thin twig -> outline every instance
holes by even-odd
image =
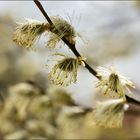
[[[38,0],[34,0],[35,3],[42,13],[49,23],[51,25],[53,25],[53,23],[46,12],[45,11],[42,5]]]
[[[38,0],[34,0],[35,3],[42,13],[49,23],[50,25],[54,25],[50,18],[44,9],[42,5]],[[75,46],[75,44],[71,44],[64,36],[62,39],[64,43],[68,46],[75,55],[77,57],[81,57],[80,53],[78,52]],[[87,68],[91,74],[95,76],[96,78],[101,79],[101,78],[97,73],[97,71],[93,69],[90,65],[83,60],[85,64],[85,68]]]

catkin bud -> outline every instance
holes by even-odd
[[[123,97],[125,97],[125,94],[129,94],[124,92],[126,91],[129,92],[130,94],[130,92],[129,88],[133,88],[135,87],[133,83],[125,77],[121,75],[117,72],[111,67],[109,69],[101,67],[98,67],[97,71],[99,76],[101,77],[101,80],[98,82],[97,87],[99,87],[102,91],[103,89],[104,94],[107,95],[111,95],[112,97],[116,97],[116,96],[120,98]]]
[[[67,21],[62,18],[58,16],[53,16],[55,17],[51,17],[51,19],[54,25],[54,27],[52,27],[51,32],[51,34],[49,31],[48,37],[49,35],[48,39],[49,38],[47,43],[47,47],[52,48],[56,47],[58,45],[60,44],[58,43],[62,44],[61,40],[64,36],[71,44],[75,44],[75,41],[76,33],[74,29]]]
[[[64,58],[63,60],[59,60],[57,64],[54,65],[56,66],[54,66],[49,74],[50,79],[54,85],[55,84],[58,85],[67,86],[72,83],[75,83],[77,80],[77,74],[79,62],[78,59],[72,58],[66,58],[68,57]]]
[[[95,107],[95,108],[92,113],[93,122],[94,122],[96,126],[101,126],[107,128],[118,128],[122,126],[123,117],[124,115],[124,111],[128,109],[128,104],[126,104],[123,98],[119,99],[113,99],[106,101],[102,102],[98,102]]]
[[[28,19],[23,23],[17,23],[16,31],[14,32],[13,37],[13,41],[17,43],[18,45],[26,48],[30,48],[34,46],[37,41],[38,41],[40,37],[45,31],[49,30],[50,27],[48,23],[44,23],[36,20]]]

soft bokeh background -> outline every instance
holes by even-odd
[[[67,19],[70,18],[75,29],[81,34],[82,38],[78,39],[77,46],[76,46],[80,53],[87,58],[87,62],[88,62],[94,67],[98,66],[111,65],[115,66],[117,70],[125,76],[130,77],[135,84],[137,88],[134,92],[134,99],[140,100],[139,90],[140,88],[139,84],[140,80],[139,72],[140,70],[140,38],[140,2],[138,1],[80,1],[42,1],[42,3],[49,15],[59,15]],[[47,69],[46,65],[49,54],[53,52],[63,52],[70,55],[73,55],[67,47],[63,48],[57,48],[54,50],[49,50],[43,46],[45,46],[45,37],[42,38],[38,46],[37,51],[28,51],[24,49],[19,47],[12,42],[12,35],[15,26],[15,22],[24,21],[25,18],[31,18],[43,21],[45,20],[43,16],[38,9],[35,4],[31,1],[0,1],[0,67],[0,92],[4,97],[7,92],[9,87],[18,83],[28,81],[33,82],[37,85],[42,89],[46,89],[47,86],[51,86],[47,77]],[[70,86],[66,89],[72,96],[75,101],[79,104],[86,106],[91,106],[94,104],[95,96],[95,85],[97,81],[88,71],[83,68],[79,69],[78,79],[77,83]]]

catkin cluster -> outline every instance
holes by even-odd
[[[97,85],[97,88],[99,88],[101,93],[104,93],[104,95],[110,96],[116,99],[111,99],[108,101],[97,103],[94,108],[92,115],[93,120],[94,120],[96,125],[104,127],[121,127],[122,125],[123,115],[127,105],[125,95],[129,92],[130,92],[129,88],[134,88],[134,86],[132,82],[123,76],[118,73],[114,68],[110,67],[97,67],[96,71],[98,76],[101,77]],[[50,18],[52,21],[53,25],[46,23],[34,20],[28,20],[24,23],[20,23],[17,27],[15,32],[14,33],[13,40],[20,46],[22,46],[26,48],[30,48],[33,47],[43,33],[47,33],[47,47],[51,48],[55,48],[60,43],[61,43],[64,38],[71,44],[76,45],[76,41],[75,38],[77,34],[73,26],[68,22],[62,18],[58,16],[54,16]],[[68,86],[73,83],[77,82],[77,74],[79,66],[80,65],[86,66],[85,65],[85,61],[84,57],[80,57],[80,56],[75,58],[64,56],[65,57],[57,62],[49,73],[49,77],[53,84],[58,85],[64,86]]]

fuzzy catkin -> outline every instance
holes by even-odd
[[[13,35],[13,41],[17,43],[20,46],[26,48],[32,48],[39,39],[42,34],[46,31],[48,31],[50,27],[48,23],[44,23],[36,20],[28,19],[23,23],[17,23],[17,26],[15,31]]]

